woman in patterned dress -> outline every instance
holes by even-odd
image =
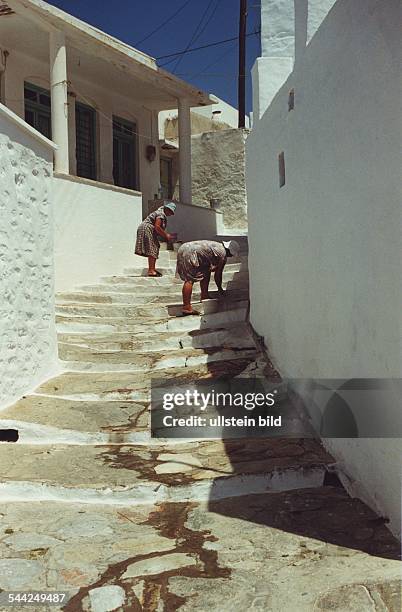
[[[184,243],[179,249],[177,255],[177,273],[184,282],[182,294],[183,300],[182,315],[199,315],[200,313],[192,309],[191,300],[193,285],[194,282],[200,281],[201,291],[201,301],[210,297],[208,291],[211,272],[214,272],[214,279],[219,291],[219,295],[224,295],[222,284],[222,276],[224,267],[228,257],[237,256],[240,250],[239,244],[234,240],[226,242],[219,242],[207,240],[201,240]]]
[[[162,274],[155,269],[156,261],[159,255],[160,244],[158,239],[158,235],[162,237],[168,242],[172,241],[176,238],[176,234],[170,234],[165,231],[168,216],[174,215],[177,205],[173,202],[167,202],[156,210],[148,215],[139,226],[137,232],[137,236],[135,248],[135,254],[148,258],[148,276],[153,277],[162,276]]]

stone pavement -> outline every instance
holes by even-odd
[[[106,611],[191,612],[249,610],[265,612],[305,612],[327,610],[339,612],[400,611],[400,545],[387,529],[387,524],[360,500],[350,498],[336,477],[336,464],[316,439],[160,440],[149,437],[150,377],[181,382],[226,376],[278,376],[257,346],[247,322],[248,261],[245,253],[225,269],[226,299],[212,298],[201,305],[203,317],[178,318],[181,285],[174,277],[175,252],[162,251],[161,266],[166,271],[162,279],[145,279],[141,268],[133,268],[76,291],[58,296],[57,321],[63,372],[0,414],[0,427],[18,429],[19,442],[0,444],[0,590],[68,591],[71,597],[63,606],[20,606],[24,610]],[[0,605],[0,611],[13,609]]]

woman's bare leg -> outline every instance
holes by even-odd
[[[183,312],[192,312],[191,299],[192,295],[193,283],[190,281],[185,281],[183,285],[182,293],[183,299]]]
[[[201,280],[200,284],[201,290],[201,300],[208,299],[209,297],[209,293],[208,293],[210,278],[210,273],[209,273]]]
[[[156,263],[156,258],[151,256],[149,256],[148,259],[148,274],[152,275],[156,275],[156,271],[155,267]]]

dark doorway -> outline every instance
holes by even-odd
[[[172,159],[163,157],[160,157],[160,182],[162,190],[162,198],[168,199],[173,197],[173,191],[172,168]]]

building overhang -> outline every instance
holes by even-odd
[[[0,38],[3,49],[10,45],[29,55],[43,59],[47,58],[48,48],[47,36],[36,36],[32,28],[46,31],[59,30],[65,33],[70,65],[83,67],[81,71],[86,78],[102,84],[107,83],[111,89],[117,86],[119,90],[125,85],[136,88],[141,87],[141,96],[152,110],[176,108],[178,99],[185,99],[193,107],[210,105],[216,103],[208,94],[158,67],[155,59],[88,24],[41,0],[7,0],[0,3]]]

